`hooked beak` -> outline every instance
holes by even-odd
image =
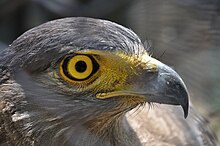
[[[151,72],[151,70],[145,71],[144,70],[143,76],[139,77],[143,80],[139,82],[142,83],[142,87],[137,90],[140,94],[146,98],[148,102],[152,102],[164,104],[179,105],[181,105],[184,112],[184,116],[185,118],[188,116],[189,98],[188,92],[186,87],[182,79],[181,78],[173,69],[157,60],[152,58],[153,59],[151,63],[152,63],[157,66],[155,71]],[[151,76],[150,80],[149,76]]]
[[[157,60],[153,58],[151,58],[149,62],[146,63],[142,69],[138,70],[138,75],[134,77],[132,77],[131,82],[130,80],[129,85],[133,85],[128,87],[124,90],[119,91],[115,91],[103,94],[97,94],[97,98],[103,99],[107,98],[125,96],[130,96],[130,98],[140,98],[144,100],[146,102],[153,102],[163,104],[178,105],[182,106],[182,108],[184,112],[185,119],[188,115],[189,100],[188,99],[188,92],[186,87],[182,79],[181,78],[173,69]]]

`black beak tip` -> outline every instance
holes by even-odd
[[[189,105],[189,104],[188,95],[187,98],[186,97],[184,102],[182,102],[181,106],[183,110],[184,114],[184,116],[186,119],[188,115]]]
[[[186,106],[182,106],[184,113],[184,118],[187,118],[188,114],[188,105]]]

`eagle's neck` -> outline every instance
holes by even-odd
[[[112,146],[133,146],[133,145],[137,146],[141,145],[135,133],[127,121],[125,114],[117,114],[113,112],[114,113],[105,113],[105,115],[100,116],[86,123],[86,127],[88,128],[90,132],[98,137],[99,137],[108,144]]]

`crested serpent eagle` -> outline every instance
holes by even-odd
[[[51,21],[34,28],[26,32],[19,37],[6,49],[0,53],[0,145],[25,146],[33,145],[48,146],[123,146],[140,146],[144,145],[148,146],[189,145],[197,146],[208,145],[217,145],[215,137],[209,129],[207,124],[208,122],[198,115],[189,103],[188,93],[185,84],[177,73],[171,68],[159,61],[149,55],[148,50],[142,43],[138,36],[131,30],[110,21],[88,18],[76,17],[78,18],[67,18]]]

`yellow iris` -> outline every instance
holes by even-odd
[[[69,62],[67,68],[68,71],[71,76],[77,79],[84,79],[88,77],[92,72],[93,68],[93,65],[91,60],[88,56],[82,55],[76,55],[78,56],[74,56]]]
[[[63,59],[60,65],[60,73],[63,78],[64,79],[71,82],[76,81],[82,81],[86,80],[91,77],[91,75],[97,71],[99,66],[98,65],[95,59],[91,56],[86,55],[82,54],[77,54],[73,56],[68,56]]]

